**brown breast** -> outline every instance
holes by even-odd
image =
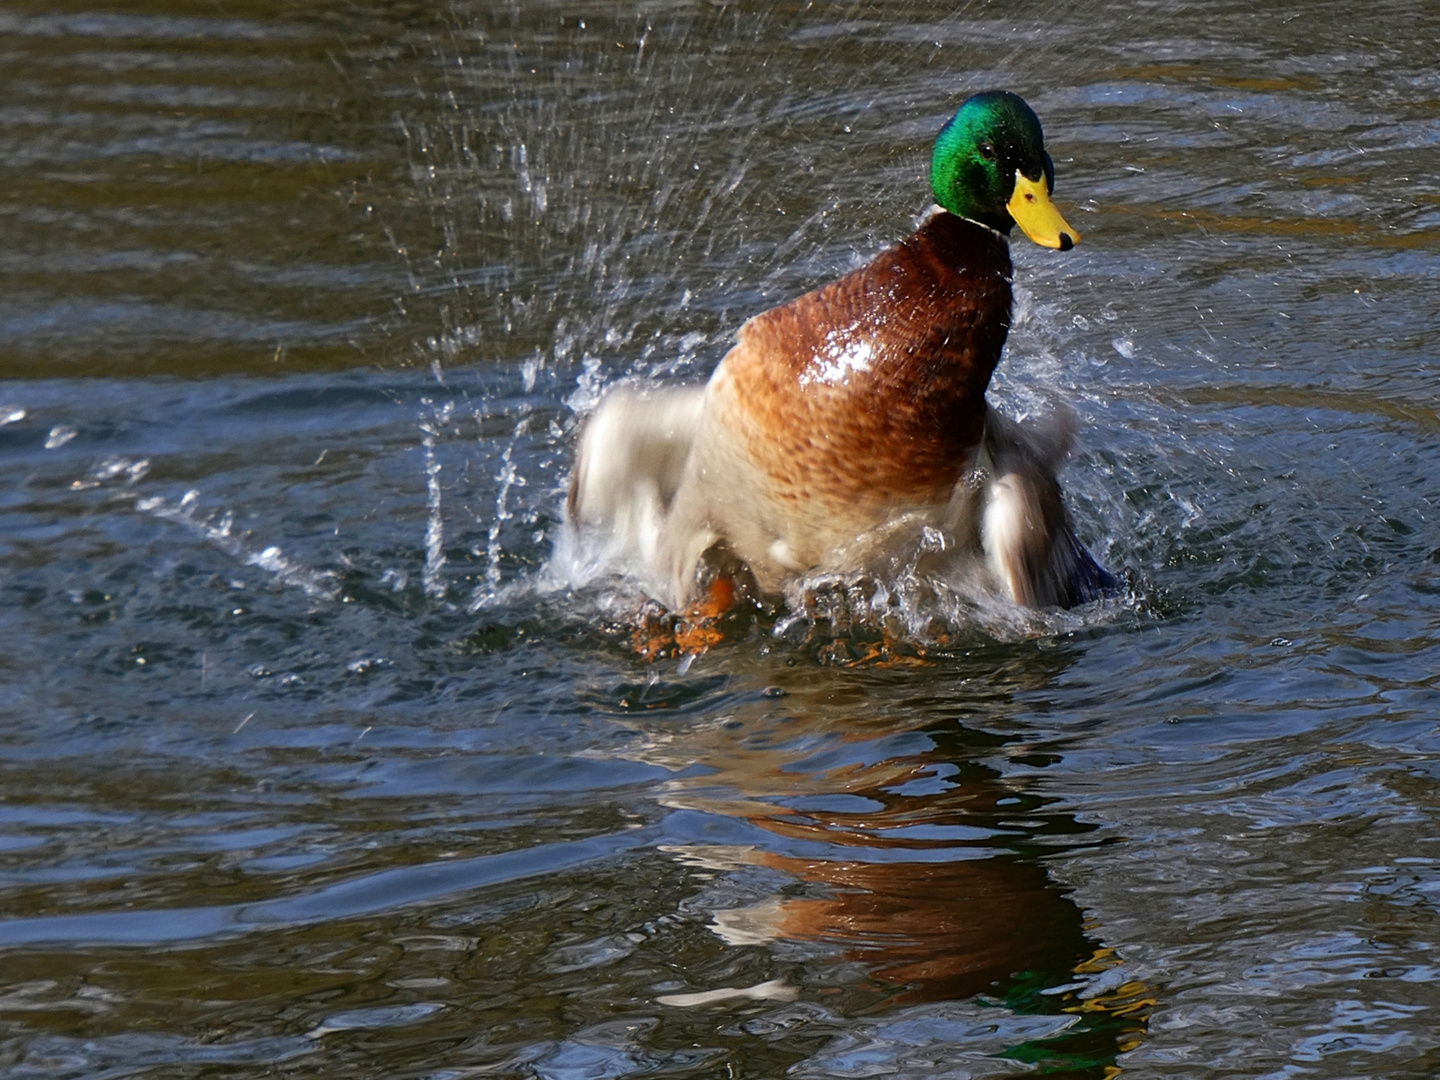
[[[967,464],[981,437],[985,411],[984,394],[1009,329],[1012,269],[1006,241],[995,232],[940,211],[909,237],[855,272],[746,322],[723,366],[734,390],[727,422],[774,485],[775,498],[854,521],[882,514],[889,508],[944,501]]]

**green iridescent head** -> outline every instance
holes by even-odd
[[[1027,104],[1017,95],[1004,91],[986,91],[968,98],[937,136],[932,155],[930,183],[938,205],[955,215],[981,223],[1007,235],[1017,222],[1032,242],[1065,251],[1079,242],[1079,234],[1067,224],[1049,198],[1054,186],[1054,166],[1044,147],[1041,123]]]

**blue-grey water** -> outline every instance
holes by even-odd
[[[648,0],[644,2],[8,0],[0,9],[0,1067],[6,1077],[797,1077],[1424,1077],[1440,1073],[1440,301],[1440,11],[1421,1],[1094,4]],[[621,378],[703,379],[745,317],[845,271],[909,230],[924,206],[929,139],[966,94],[995,85],[1022,92],[1045,122],[1061,207],[1086,240],[1064,256],[1016,242],[1018,319],[991,398],[1014,414],[1068,401],[1082,434],[1063,476],[1080,535],[1125,581],[1119,596],[1060,618],[936,616],[923,634],[896,643],[847,620],[844,596],[728,624],[725,639],[689,664],[636,654],[634,583],[586,565],[563,531],[561,508],[576,428],[605,386]]]

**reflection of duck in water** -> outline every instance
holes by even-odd
[[[678,730],[665,723],[649,729],[645,760],[689,772],[672,780],[662,801],[675,810],[702,814],[684,828],[725,842],[693,842],[668,850],[705,876],[718,871],[731,880],[716,889],[711,930],[729,946],[786,950],[785,943],[806,942],[826,947],[812,971],[821,986],[852,986],[863,1010],[875,1007],[877,994],[891,1005],[986,998],[1021,1012],[1080,1015],[1093,1047],[1127,1050],[1142,1027],[1151,992],[1138,984],[1114,986],[1107,995],[1085,995],[1094,975],[1119,963],[1094,941],[1084,915],[1048,873],[1042,856],[1084,845],[1091,828],[1045,806],[1045,801],[975,758],[998,752],[996,737],[947,724],[943,730],[916,731],[914,717],[899,720],[868,709],[837,715],[832,673],[818,672],[812,696],[792,678],[781,717],[767,704],[731,711],[724,726]],[[661,1003],[699,1007],[736,996],[808,996],[808,979],[766,980],[746,990],[713,987],[692,972],[690,984]],[[862,980],[822,972],[832,963],[863,967]],[[764,891],[735,904],[748,876]],[[739,965],[734,959],[714,965],[727,973]]]
[[[1037,803],[999,782],[991,770],[965,761],[958,772],[936,752],[863,764],[864,746],[853,756],[832,747],[836,767],[809,776],[782,747],[733,748],[711,773],[677,785],[666,801],[677,807],[741,817],[767,839],[741,848],[692,847],[676,853],[683,859],[715,868],[750,865],[779,871],[804,886],[742,908],[717,911],[713,929],[731,945],[757,945],[789,940],[829,944],[863,965],[872,978],[907,1000],[956,1000],[1008,990],[1018,972],[1029,972],[1044,985],[1062,984],[1093,950],[1084,933],[1082,914],[1032,858],[1018,857],[1003,843],[1007,829],[996,826]]]
[[[985,392],[1009,329],[1012,268],[1006,238],[1015,223],[1037,244],[1065,251],[1080,239],[1049,200],[1055,174],[1034,112],[1016,95],[990,91],[968,99],[936,138],[930,180],[938,206],[916,232],[856,272],[749,320],[705,387],[646,390],[627,385],[609,394],[590,419],[580,445],[568,503],[573,522],[610,529],[618,546],[658,576],[657,591],[676,610],[694,599],[707,564],[739,560],[766,593],[811,570],[865,570],[928,526],[942,532],[941,546],[986,569],[994,585],[1018,604],[1068,606],[1093,598],[1112,583],[1073,534],[1054,471],[1069,449],[1069,430],[1027,430],[987,408]]]

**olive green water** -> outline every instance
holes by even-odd
[[[0,1075],[20,1077],[617,1077],[1432,1076],[1440,1067],[1440,694],[1440,407],[1436,283],[1440,276],[1440,18],[1432,4],[975,4],[18,2],[0,8]],[[845,271],[908,230],[923,207],[928,141],[964,95],[994,85],[1022,92],[1045,122],[1061,207],[1086,240],[1064,256],[1016,243],[1019,318],[991,397],[1012,414],[1067,400],[1083,430],[1063,477],[1081,536],[1127,582],[1123,595],[1065,618],[949,624],[944,645],[886,653],[826,604],[741,625],[693,664],[642,661],[628,642],[635,586],[582,564],[559,517],[577,420],[616,378],[703,379],[744,317]]]

